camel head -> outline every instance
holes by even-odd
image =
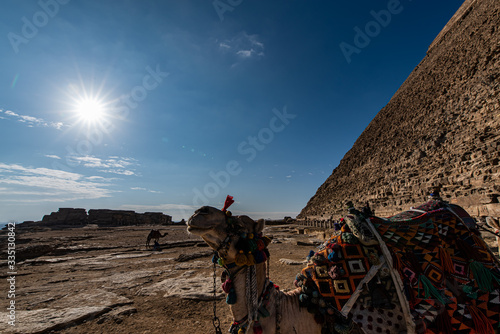
[[[205,206],[197,210],[189,219],[187,223],[189,233],[200,236],[211,248],[222,254],[226,261],[233,261],[238,252],[236,245],[239,239],[243,236],[251,234],[257,235],[262,232],[264,225],[264,220],[255,221],[247,216],[233,216],[213,207]]]

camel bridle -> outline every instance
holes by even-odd
[[[232,238],[238,235],[238,232],[231,216],[225,212],[226,237],[214,251],[212,260],[213,264],[213,287],[214,299],[213,306],[213,314],[212,323],[216,334],[222,334],[220,326],[220,320],[217,316],[217,299],[216,295],[217,285],[216,281],[217,279],[217,264],[220,262],[217,260],[221,259],[224,261],[232,241]],[[225,270],[223,274],[228,273],[230,276],[229,270],[226,266],[224,266]],[[233,275],[236,275],[244,267],[240,267]]]
[[[240,320],[234,319],[229,332],[236,333],[240,328],[248,331],[252,325],[259,326],[257,311],[262,306],[265,301],[268,302],[270,295],[279,288],[271,282],[269,278],[270,268],[270,262],[267,256],[263,262],[267,261],[266,274],[266,278],[262,293],[258,295],[257,289],[256,268],[256,263],[241,265],[234,262],[230,263],[226,263],[226,257],[230,247],[236,238],[241,239],[242,228],[236,223],[230,212],[226,212],[225,227],[226,237],[214,251],[212,260],[213,264],[213,287],[214,295],[212,323],[216,334],[221,334],[220,320],[217,316],[217,299],[216,295],[217,285],[217,264],[224,268],[224,270],[221,276],[221,281],[228,277],[232,279],[246,268],[246,289],[250,291],[247,295],[248,314]],[[277,297],[275,301],[276,313],[276,333],[280,333],[280,329],[279,298]]]
[[[225,219],[227,236],[220,244],[216,250],[214,250],[212,261],[213,263],[213,291],[214,295],[213,310],[213,314],[212,323],[216,334],[222,334],[220,326],[220,320],[217,316],[217,298],[216,294],[217,286],[216,280],[217,280],[217,270],[218,259],[220,258],[224,259],[224,257],[220,254],[225,252],[224,256],[226,255],[232,241],[232,237],[236,235],[232,224],[229,223],[229,220],[233,218],[226,214]]]

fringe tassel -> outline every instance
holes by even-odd
[[[246,265],[248,266],[252,266],[256,264],[256,263],[255,259],[251,252],[249,252],[246,257],[247,257],[247,260]]]
[[[446,310],[445,306],[443,305],[439,311],[435,321],[436,322],[436,326],[440,334],[441,333],[447,334],[455,332],[454,331],[451,322],[450,316]]]
[[[401,272],[403,266],[401,258],[401,255],[397,253],[393,252],[391,252],[393,263],[393,268],[399,272]]]
[[[472,234],[472,237],[476,245],[482,248],[486,248],[484,247],[484,243],[483,241],[478,235],[474,234]]]
[[[498,281],[491,271],[485,267],[482,263],[473,260],[468,264],[478,285],[481,290],[487,292],[492,292],[493,288],[493,280]]]
[[[452,274],[455,272],[452,260],[450,255],[441,245],[438,249],[438,255],[441,261],[441,265],[444,272],[447,273]]]
[[[228,305],[232,305],[236,303],[237,299],[237,296],[234,288],[231,288],[226,298],[226,302]]]
[[[407,299],[409,303],[411,308],[413,309],[416,304],[416,299],[412,288],[411,287],[409,282],[406,278],[403,282],[404,287],[404,291]]]
[[[491,334],[495,333],[493,327],[489,321],[489,320],[478,308],[471,304],[469,305],[468,306],[469,312],[473,320],[476,332],[479,334]]]
[[[235,257],[235,262],[237,266],[243,266],[247,264],[247,258],[243,252],[243,251],[240,250],[238,254]]]
[[[425,299],[427,299],[432,296],[436,299],[442,304],[446,304],[442,296],[437,288],[434,287],[432,283],[425,275],[421,274],[420,276],[419,274],[419,284],[420,282],[423,286],[424,290],[424,295]],[[419,291],[420,289],[420,283],[419,285]],[[420,290],[419,293],[420,295]]]
[[[420,263],[418,259],[414,253],[410,251],[406,251],[406,253],[405,255],[410,265],[412,270],[417,274],[422,274],[422,268]]]

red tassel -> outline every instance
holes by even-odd
[[[445,273],[449,273],[451,274],[455,272],[452,260],[450,255],[441,245],[438,249],[438,255],[441,261],[441,265],[443,270]]]
[[[254,334],[262,334],[263,332],[263,330],[261,326],[258,322],[256,322],[253,327],[253,330]]]
[[[473,320],[476,332],[479,334],[491,334],[495,333],[493,327],[489,321],[489,320],[478,308],[471,304],[469,305],[468,306],[469,312]]]
[[[234,203],[233,197],[229,195],[227,195],[224,205],[223,209],[220,211],[226,212],[226,211],[229,207],[230,205]]]
[[[227,279],[222,285],[222,288],[225,293],[229,293],[232,288],[234,287],[233,284],[232,280],[231,279]]]

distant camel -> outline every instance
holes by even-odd
[[[166,232],[162,235],[159,230],[151,230],[148,236],[147,237],[146,248],[148,248],[152,239],[156,242],[158,242],[161,237],[165,237],[168,233]]]

